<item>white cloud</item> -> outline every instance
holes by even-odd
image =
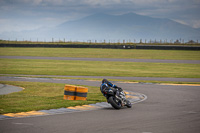
[[[181,20],[173,19],[173,21],[175,21],[181,24],[186,25],[190,25],[185,22],[186,21]]]

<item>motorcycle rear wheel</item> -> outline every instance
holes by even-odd
[[[113,96],[109,97],[109,99],[108,99],[110,104],[111,104],[113,108],[118,109],[120,109],[122,106],[120,102],[117,103],[115,97],[111,97]]]

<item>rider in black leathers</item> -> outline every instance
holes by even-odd
[[[117,88],[120,92],[123,91],[122,88],[119,87],[113,84],[106,79],[104,79],[103,78],[102,83],[100,87],[100,89],[103,95],[107,98],[107,94],[106,96],[107,93],[111,88],[115,91]]]

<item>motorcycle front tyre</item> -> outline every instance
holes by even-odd
[[[133,107],[132,106],[131,102],[128,100],[127,101],[127,105],[125,105],[129,108]]]
[[[115,98],[111,96],[111,98],[110,96],[108,100],[109,102],[112,106],[112,107],[116,109],[120,109],[122,107],[121,103],[116,103]]]

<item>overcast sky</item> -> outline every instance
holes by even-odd
[[[67,21],[78,19],[95,13],[120,14],[129,13],[131,12],[139,14],[153,17],[164,18],[168,18],[195,28],[200,28],[200,0],[0,0],[0,33],[7,31],[11,31],[30,30],[39,28],[44,27],[52,27]]]

